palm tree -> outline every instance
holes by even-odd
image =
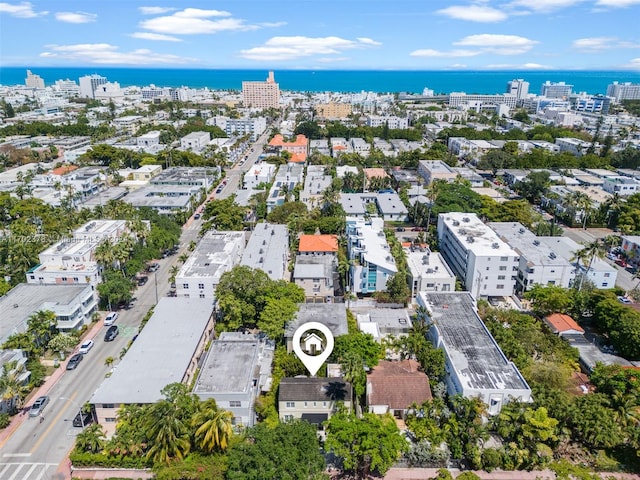
[[[115,261],[114,248],[114,244],[110,238],[106,238],[98,244],[94,252],[94,256],[97,262],[101,264],[103,268],[105,267],[112,268]]]
[[[196,446],[204,452],[211,453],[217,449],[223,450],[227,449],[232,432],[232,422],[233,416],[232,412],[218,408],[215,399],[209,399],[200,404],[199,410],[192,419],[192,426],[195,430],[194,434],[195,438]]]
[[[7,404],[7,408],[10,413],[15,413],[15,411],[22,407],[23,400],[28,390],[24,383],[23,377],[26,372],[25,364],[14,361],[4,363],[0,377],[0,394],[3,401]]]
[[[116,359],[112,356],[110,356],[106,358],[104,364],[106,365],[104,366],[110,367],[112,366],[115,360]]]
[[[152,459],[154,463],[163,463],[168,464],[174,459],[182,460],[190,450],[190,435],[189,430],[180,418],[177,405],[167,400],[163,400],[152,405],[145,413],[142,424],[145,434],[149,440],[150,447],[146,454],[147,458]]]
[[[97,453],[103,449],[105,438],[105,434],[100,424],[93,424],[86,428],[76,436],[76,448],[82,452]]]
[[[352,384],[354,399],[354,403],[358,416],[360,413],[360,409],[359,398],[365,393],[366,383],[366,373],[364,367],[364,361],[357,353],[347,352],[340,360],[344,379]]]
[[[576,252],[571,261],[581,262],[586,267],[586,271],[581,275],[578,286],[578,291],[580,291],[582,287],[584,278],[589,272],[596,257],[603,258],[606,252],[605,245],[601,238],[594,241],[588,244],[582,249]]]
[[[57,325],[57,318],[54,312],[47,310],[40,310],[30,316],[27,321],[27,331],[33,335],[35,345],[39,350],[46,346],[55,330]]]
[[[583,225],[583,229],[586,229],[586,223],[591,211],[593,202],[591,198],[586,194],[582,192],[576,191],[568,195],[565,200],[568,205],[570,205],[575,218],[579,212]]]
[[[170,269],[169,271],[170,275],[168,281],[170,283],[175,283],[175,279],[180,270],[178,266],[177,265],[173,265]]]

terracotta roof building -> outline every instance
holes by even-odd
[[[306,160],[308,149],[308,140],[305,135],[299,134],[293,142],[285,142],[283,136],[277,133],[271,140],[268,145],[273,149],[281,151],[288,151],[292,156],[289,162],[300,163],[305,162]]]
[[[301,254],[318,254],[322,255],[329,254],[337,254],[338,250],[338,240],[336,235],[301,235],[299,239],[299,247],[298,249]]]
[[[553,333],[561,336],[565,334],[584,334],[585,332],[583,328],[581,328],[573,318],[567,315],[559,313],[555,313],[544,318],[545,323],[549,326]]]
[[[67,165],[65,166],[61,166],[52,170],[50,174],[61,176],[65,175],[79,168],[75,165]]]
[[[432,398],[428,377],[425,373],[419,370],[419,363],[414,360],[405,360],[401,361],[381,361],[367,377],[366,395],[369,412],[380,414],[391,413],[398,418],[404,418],[409,407],[414,403],[419,405]]]
[[[383,168],[365,168],[363,169],[365,176],[366,174],[367,179],[378,178],[386,178],[389,176]]]

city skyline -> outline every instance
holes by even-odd
[[[281,69],[518,70],[640,70],[640,41],[633,31],[634,21],[640,13],[640,0],[469,0],[419,2],[410,0],[399,0],[394,2],[354,0],[349,2],[275,1],[210,2],[120,1],[91,3],[75,1],[48,0],[27,2],[0,2],[0,41],[3,45],[0,60],[3,66],[57,67],[78,66]]]

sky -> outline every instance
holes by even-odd
[[[170,68],[453,70],[640,70],[640,0],[287,0],[157,1],[123,0],[45,0],[26,2],[0,2],[0,66],[94,66]]]

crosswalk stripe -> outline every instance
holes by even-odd
[[[0,478],[5,478],[5,473],[11,466],[11,464],[7,464],[0,472]]]
[[[33,464],[26,474],[24,478],[27,479],[32,478],[31,475],[33,471],[34,470],[40,465],[38,464]],[[46,465],[44,469],[46,472]]]
[[[28,464],[16,464],[19,466],[17,470],[8,478],[5,480],[16,480],[18,474],[22,468],[24,466]],[[23,478],[27,478],[25,477],[20,477]]]

